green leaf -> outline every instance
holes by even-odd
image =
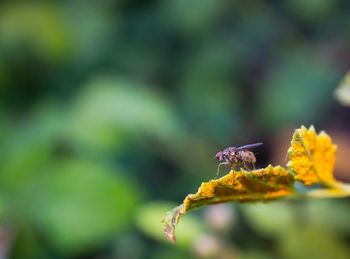
[[[171,104],[158,94],[150,89],[146,86],[116,77],[110,76],[100,76],[89,81],[86,88],[77,96],[71,117],[71,125],[72,132],[77,139],[95,146],[106,148],[120,144],[125,134],[131,137],[138,137],[146,134],[164,140],[176,142],[185,134],[178,119],[175,114]]]
[[[258,109],[262,123],[268,123],[267,127],[271,129],[277,126],[281,126],[287,123],[300,123],[301,121],[314,122],[322,118],[324,112],[331,103],[330,96],[333,90],[337,74],[327,59],[320,59],[319,55],[315,50],[307,49],[302,50],[290,51],[281,57],[280,61],[270,70],[259,91]]]
[[[279,242],[279,249],[284,256],[282,258],[316,258],[323,259],[334,258],[345,259],[349,257],[350,250],[345,242],[339,238],[339,236],[320,227],[315,228],[314,226],[304,225],[306,226],[300,227],[291,228],[288,235],[283,238],[283,242]]]
[[[63,251],[72,252],[96,246],[124,230],[131,221],[130,215],[134,209],[139,199],[140,194],[137,188],[126,179],[117,174],[109,168],[91,163],[86,161],[66,161],[53,164],[50,171],[49,171],[29,187],[23,195],[27,194],[27,197],[22,197],[23,207],[26,219],[34,222],[46,236],[49,242]]]
[[[273,237],[277,237],[286,232],[293,226],[295,220],[293,212],[291,207],[287,203],[283,202],[275,202],[277,203],[259,204],[255,204],[244,206],[242,206],[243,211],[251,226],[255,229],[267,236]]]
[[[4,191],[18,192],[22,188],[40,174],[42,169],[47,165],[52,157],[53,151],[53,142],[51,136],[42,130],[35,127],[25,127],[20,130],[13,130],[3,142],[1,147],[0,168],[1,172],[0,177],[0,185]]]
[[[158,201],[146,203],[139,207],[137,211],[135,220],[138,227],[141,230],[147,235],[159,241],[165,241],[162,231],[162,227],[159,223],[159,219],[164,215],[164,211],[170,210],[174,205],[169,203]],[[190,216],[185,218],[182,223],[177,230],[177,234],[179,238],[178,244],[182,247],[189,248],[193,245],[194,240],[199,236],[204,233],[204,227],[201,222],[201,221],[190,215]]]
[[[23,44],[29,45],[34,52],[40,56],[50,61],[64,58],[70,50],[70,42],[69,25],[65,20],[63,15],[59,12],[59,8],[51,2],[36,3],[22,2],[9,2],[6,4],[2,4],[0,14],[0,43],[6,50],[8,52],[15,54],[22,49]]]

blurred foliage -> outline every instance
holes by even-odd
[[[331,103],[332,99],[330,96],[335,83],[336,73],[329,61],[325,60],[321,60],[314,54],[312,50],[304,49],[300,50],[290,53],[285,57],[282,56],[280,61],[268,72],[267,77],[261,90],[261,111],[271,118],[270,122],[274,125],[280,125],[289,122],[294,122],[301,119],[307,122],[311,117],[313,121],[322,116],[328,103]],[[312,99],[316,94],[318,98],[318,102],[313,104],[311,110],[308,100]],[[276,107],[284,107],[284,109],[276,109]]]
[[[194,224],[185,225],[189,232],[184,245],[172,246],[161,240],[156,220],[198,183],[212,177],[216,167],[213,153],[225,146],[263,141],[266,145],[258,157],[258,167],[265,167],[273,149],[274,136],[284,129],[313,124],[320,128],[348,129],[349,113],[345,107],[339,107],[330,95],[349,67],[350,35],[348,30],[350,7],[347,1],[250,1],[246,3],[235,1],[131,1],[93,0],[54,1],[43,2],[29,1],[1,1],[0,6],[0,192],[0,258],[154,258],[217,257],[228,258],[305,258],[326,256],[332,253],[340,258],[347,252],[349,225],[343,218],[349,206],[348,201],[322,203],[310,216],[317,224],[305,229],[305,234],[292,226],[304,221],[308,213],[290,223],[284,239],[276,240],[274,234],[267,234],[250,220],[253,213],[240,206],[233,209],[239,215],[226,233],[206,227],[211,223],[197,219],[195,213],[189,217]],[[296,213],[304,213],[304,208],[291,205],[284,206]],[[324,245],[312,249],[313,238],[319,238]],[[267,210],[275,212],[286,209],[266,206]]]
[[[341,209],[340,203],[332,203],[328,201],[314,201],[306,204],[290,204],[281,202],[270,204],[263,204],[246,206],[243,211],[249,221],[256,230],[261,232],[266,237],[270,237],[275,239],[277,243],[277,249],[284,255],[283,258],[310,258],[314,257],[325,258],[333,257],[338,258],[347,258],[349,253],[349,248],[344,241],[344,237],[348,235],[348,222],[343,216],[350,211],[346,208],[347,213]],[[339,237],[339,228],[345,227]],[[326,212],[326,216],[320,215]],[[334,225],[336,220],[338,227]],[[324,219],[319,221],[320,217]],[[319,253],[321,248],[322,254]],[[332,206],[335,210],[331,210]]]
[[[81,142],[86,143],[92,142],[92,145],[111,145],[115,150],[117,143],[113,143],[113,140],[122,140],[123,135],[138,138],[145,134],[164,141],[170,140],[174,146],[178,140],[186,137],[184,130],[181,126],[180,122],[173,110],[171,103],[167,101],[154,91],[142,89],[146,87],[137,85],[129,81],[111,77],[101,76],[100,78],[92,79],[79,96],[78,100],[75,100],[71,121],[69,123],[77,135],[75,139],[82,137]]]
[[[174,204],[170,204],[163,202],[153,201],[140,207],[136,214],[136,218],[135,220],[138,227],[143,231],[161,242],[168,242],[164,238],[162,225],[160,224],[159,219],[163,217],[165,211],[167,211],[174,207]],[[179,247],[183,247],[189,249],[197,237],[204,233],[204,229],[203,222],[199,222],[196,218],[190,216],[182,221],[177,230],[178,242]]]
[[[350,74],[348,71],[346,75],[338,87],[335,91],[335,96],[336,98],[339,102],[340,103],[345,106],[349,106],[350,104],[350,85],[349,87],[350,81]]]

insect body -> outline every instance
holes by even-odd
[[[223,165],[228,165],[232,168],[242,165],[246,168],[248,168],[246,164],[250,164],[253,165],[253,169],[255,166],[256,158],[253,152],[249,150],[248,149],[259,146],[260,146],[264,143],[254,143],[256,144],[243,145],[245,146],[237,147],[228,147],[224,150],[220,151],[215,155],[216,159],[220,162],[217,169],[216,178],[219,174],[220,166]]]

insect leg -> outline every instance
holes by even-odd
[[[243,160],[242,165],[243,163],[243,168],[249,171],[250,171],[250,170],[245,162]]]
[[[231,164],[230,169],[234,171],[236,171],[236,169],[237,165],[235,164]]]
[[[226,162],[219,163],[217,169],[216,175],[215,177],[216,179],[219,175],[220,167],[222,165],[229,165],[230,163],[226,161]]]

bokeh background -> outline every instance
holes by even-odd
[[[201,182],[214,178],[217,164],[213,154],[229,145],[240,145],[263,141],[264,146],[256,150],[259,168],[268,164],[286,164],[286,153],[294,128],[312,124],[319,130],[326,130],[338,145],[336,176],[339,180],[350,182],[350,109],[340,106],[332,95],[350,65],[350,2],[345,0],[224,1],[214,0],[139,1],[77,0],[73,1],[0,1],[0,258],[281,258],[350,258],[350,199],[289,202],[247,205],[227,204],[203,208],[182,218],[177,232],[178,244],[172,245],[163,237],[161,220],[167,211],[181,202],[188,193],[194,193]]]

